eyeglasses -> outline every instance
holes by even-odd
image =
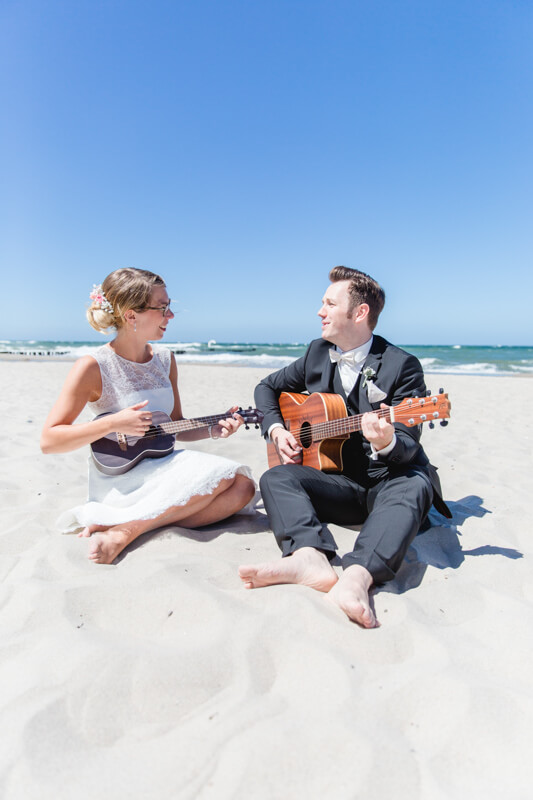
[[[162,312],[162,316],[165,317],[170,313],[171,314],[173,313],[171,307],[171,300],[166,305],[158,307],[146,306],[141,309],[141,311],[150,310],[158,310]]]

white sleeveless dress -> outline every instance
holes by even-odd
[[[252,479],[250,468],[226,458],[186,449],[176,449],[171,455],[157,459],[146,458],[124,475],[108,476],[99,472],[89,456],[89,478],[88,501],[63,513],[56,523],[64,533],[92,524],[113,525],[133,520],[154,518],[170,507],[185,504],[192,496],[210,494],[222,480],[241,474]],[[152,411],[162,411],[170,415],[175,404],[169,376],[171,360],[170,350],[153,344],[153,357],[149,362],[141,364],[124,359],[116,354],[107,344],[98,349],[94,355],[99,365],[102,379],[102,394],[98,401],[87,404],[96,415],[108,412],[115,412],[145,400],[149,400],[147,408]],[[252,513],[248,505],[242,512]]]

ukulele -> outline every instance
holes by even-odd
[[[152,424],[143,436],[131,436],[112,432],[90,444],[92,458],[98,470],[107,475],[119,475],[128,471],[146,457],[155,458],[163,457],[173,452],[176,434],[186,431],[205,429],[228,417],[228,412],[194,419],[172,421],[168,415],[160,411],[154,411],[152,415]],[[252,423],[257,429],[264,416],[259,410],[250,407],[246,410],[238,409],[235,413],[243,417],[246,430]],[[109,415],[100,414],[96,419]]]
[[[282,392],[279,399],[280,410],[287,430],[291,432],[302,448],[303,465],[308,466],[327,472],[341,472],[343,468],[342,449],[345,440],[349,438],[350,433],[361,430],[363,414],[348,416],[344,400],[339,394],[315,393],[310,395]],[[431,424],[435,420],[446,420],[450,415],[451,404],[446,393],[441,392],[437,395],[422,397],[405,398],[398,405],[380,409],[374,413],[392,423],[396,422],[412,427],[427,421]],[[274,443],[267,442],[268,466],[272,467],[283,463]]]

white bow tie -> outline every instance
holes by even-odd
[[[351,366],[355,366],[365,359],[356,358],[356,351],[351,351],[344,353],[340,353],[334,349],[330,349],[329,352],[330,359],[332,363],[341,364],[346,364]]]

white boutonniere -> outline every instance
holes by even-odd
[[[367,387],[367,396],[370,403],[376,403],[386,399],[386,393],[382,391],[379,387],[375,385],[373,381],[376,376],[375,369],[368,367],[362,370],[362,374],[364,378],[362,386],[363,388]]]
[[[361,371],[364,379],[363,381],[362,388],[365,388],[368,384],[372,382],[376,375],[376,373],[374,369],[370,367],[367,367]]]

